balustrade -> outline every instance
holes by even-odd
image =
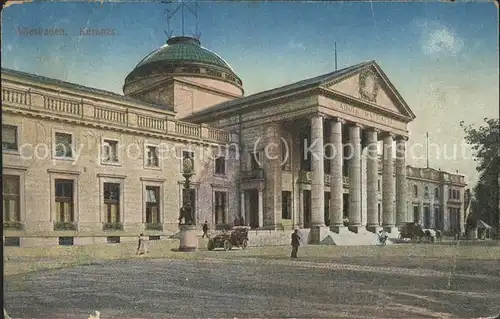
[[[166,120],[152,117],[139,115],[137,118],[137,125],[140,127],[144,128],[148,128],[157,130],[166,131]]]
[[[212,140],[227,142],[231,141],[230,140],[230,133],[226,131],[218,129],[213,128],[209,128],[208,133],[208,138]]]
[[[82,116],[82,103],[80,102],[63,99],[44,96],[44,108],[51,111],[56,112]]]
[[[120,123],[126,123],[126,113],[122,111],[111,110],[106,108],[98,107],[94,107],[94,118],[97,119]]]
[[[2,101],[20,104],[26,105],[30,105],[31,103],[30,99],[29,92],[8,88],[2,88]]]
[[[194,137],[201,137],[201,126],[199,125],[189,123],[177,122],[176,121],[175,129],[175,133]]]

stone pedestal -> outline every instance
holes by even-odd
[[[188,252],[196,251],[197,250],[198,242],[196,226],[194,225],[179,225],[179,231],[180,229],[179,237],[180,243],[179,247],[179,251]]]
[[[326,238],[330,232],[330,228],[326,226],[315,226],[317,227],[312,226],[310,231],[308,240],[309,244],[321,244],[322,240]]]

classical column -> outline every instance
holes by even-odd
[[[311,153],[311,166],[312,170],[311,193],[311,221],[312,227],[321,227],[325,226],[324,215],[324,153],[323,130],[323,117],[319,115],[316,115],[311,118],[311,143],[310,147]]]
[[[399,136],[396,140],[396,226],[401,226],[407,219],[406,215],[407,209],[407,194],[406,190],[407,186],[406,181],[406,169],[405,158],[406,142],[407,138]]]
[[[281,145],[280,134],[281,129],[278,123],[273,123],[266,126],[265,131],[265,138],[263,162],[263,166],[265,173],[265,178],[264,203],[265,207],[264,212],[264,226],[272,228],[281,223],[282,211],[282,202],[281,198],[282,194],[282,184],[281,180],[282,176],[281,163],[281,153],[280,149]]]
[[[258,220],[259,228],[262,228],[263,226],[264,215],[263,214],[263,193],[262,189],[259,189],[258,192]]]
[[[351,152],[348,166],[349,182],[349,226],[357,227],[361,226],[361,158],[361,148],[360,125],[354,124],[349,127],[349,142],[352,152]]]
[[[394,136],[390,133],[386,133],[383,138],[383,175],[382,208],[382,213],[383,219],[382,226],[385,228],[391,228],[395,226],[394,221],[394,189],[395,191],[394,182],[394,175],[393,152],[393,138]]]
[[[330,210],[329,212],[330,226],[335,227],[343,227],[343,155],[342,132],[342,125],[345,121],[338,118],[330,122],[331,130],[330,141],[334,157],[330,162],[331,165],[330,170]]]
[[[367,221],[367,228],[372,231],[376,229],[379,225],[378,206],[378,152],[377,148],[378,134],[378,130],[373,129],[365,132],[368,144],[367,149]]]

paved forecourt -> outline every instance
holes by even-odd
[[[130,255],[124,260],[86,260],[86,265],[6,277],[4,306],[12,317],[47,318],[86,318],[95,310],[101,311],[101,318],[272,317],[377,318],[473,318],[499,311],[500,297],[496,292],[500,282],[499,266],[500,246],[412,245],[396,245],[384,247],[365,247],[315,246],[301,247],[298,260],[289,260],[289,247],[271,247],[244,251],[179,253],[160,249],[165,243],[160,242],[151,246],[151,257],[158,257],[160,250],[170,258],[160,259]],[[41,257],[12,256],[6,264],[24,261]]]

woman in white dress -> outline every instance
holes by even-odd
[[[147,249],[145,242],[145,239],[142,232],[138,237],[138,241],[137,254],[143,255],[144,254],[148,252]]]

